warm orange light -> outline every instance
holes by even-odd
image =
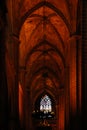
[[[23,116],[23,92],[20,82],[19,85],[19,115],[20,121],[22,124]]]
[[[61,95],[59,98],[59,130],[64,130],[64,95]]]

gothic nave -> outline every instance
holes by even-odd
[[[87,128],[87,71],[87,10],[86,6],[87,2],[82,0],[0,0],[0,130],[86,130]]]

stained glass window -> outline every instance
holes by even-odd
[[[45,96],[41,98],[40,105],[40,111],[43,111],[45,113],[53,111],[52,110],[52,104],[51,100],[48,95],[45,95]]]

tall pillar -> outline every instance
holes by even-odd
[[[64,98],[64,93],[60,95],[59,96],[59,130],[64,130],[65,128],[65,111]]]
[[[11,94],[12,92],[11,97],[11,111],[10,114],[11,112],[10,118],[10,122],[9,126],[10,124],[10,129],[12,130],[19,129],[19,111],[18,98],[19,94],[18,96],[18,89],[19,91],[18,84],[18,79],[19,81],[18,77],[19,65],[18,61],[19,63],[19,42],[20,44],[18,37],[17,37],[13,35],[12,34],[11,40],[12,38],[12,43],[11,43],[13,47],[12,52],[13,50],[13,55],[12,60],[11,58],[14,67],[14,71],[13,72],[15,71],[15,74],[13,74],[14,77],[13,78],[14,82],[13,80],[13,86],[10,87],[12,87],[12,91]]]
[[[29,88],[26,92],[26,100],[25,98],[26,102],[25,100],[26,104],[25,108],[26,110],[25,115],[26,117],[25,116],[26,126],[26,130],[30,130],[28,129],[32,130],[33,129],[32,122],[32,100],[30,95],[31,95],[30,89]]]
[[[26,88],[25,87],[26,85],[25,85],[25,74],[26,74],[26,67],[25,66],[19,66],[19,86],[20,87],[19,90],[21,89],[22,91],[21,99],[19,98],[19,119],[20,119],[20,127],[21,129],[25,129],[25,125],[26,125]],[[20,91],[19,91],[19,95],[21,94]],[[21,116],[20,113],[21,113]],[[20,104],[20,103],[22,103]],[[20,109],[22,109],[20,110]],[[21,105],[21,106],[20,106]]]
[[[5,39],[4,41],[5,37],[4,33],[5,29],[4,27],[2,32],[0,29],[0,129],[2,130],[9,129],[7,128],[8,114],[8,90],[7,85],[6,72],[6,68],[5,55],[6,51],[5,53],[6,50],[5,45]]]
[[[82,116],[83,114],[82,119],[83,125],[83,129],[87,129],[87,8],[86,4],[87,6],[87,1],[82,0],[82,7],[83,5],[82,10]]]
[[[69,122],[70,124],[69,115],[69,103],[70,99],[69,94],[69,76],[70,76],[69,72],[70,70],[68,65],[65,69],[65,84],[64,88],[65,100],[64,98],[65,106],[65,130],[69,130],[70,128],[69,129],[70,125]]]
[[[81,120],[82,114],[82,39],[80,35],[78,35],[78,37],[76,39],[77,53],[77,123],[78,127],[77,125],[78,128],[77,129],[81,130],[82,128],[82,124]]]
[[[6,23],[7,25],[6,16],[6,5],[5,0],[1,1],[0,2],[0,130],[8,130],[8,90],[7,86],[6,71],[6,64],[5,59],[6,47],[6,43],[5,45],[6,41]]]
[[[80,122],[81,116],[80,118],[81,112],[81,106],[82,100],[81,102],[82,95],[82,91],[81,93],[82,88],[81,79],[81,54],[82,56],[81,49],[81,45],[82,47],[81,40],[81,36],[79,35],[74,35],[76,36],[72,36],[69,42],[70,42],[70,59],[69,63],[70,69],[69,77],[70,81],[70,96],[69,94],[70,100],[70,129],[73,130],[78,129],[78,125]]]
[[[71,36],[69,43],[70,41],[69,45],[70,43],[70,59],[69,63],[70,69],[70,73],[69,77],[70,83],[69,91],[70,103],[69,102],[70,106],[70,130],[75,130],[76,128],[76,122],[77,118],[76,120],[77,105],[77,88],[76,90],[77,85],[76,87],[77,78],[76,75],[77,77],[76,70],[76,62],[77,64],[76,59],[77,61],[76,52],[76,40],[74,36],[72,38]]]
[[[59,125],[59,103],[58,102],[60,101],[57,101],[56,108],[56,129],[58,129]],[[59,100],[59,97],[58,98]]]

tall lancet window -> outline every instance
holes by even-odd
[[[48,95],[45,95],[45,96],[41,98],[40,105],[40,111],[43,111],[45,113],[51,112],[52,110],[52,104],[51,100]]]

